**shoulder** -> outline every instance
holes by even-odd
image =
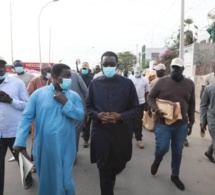
[[[7,80],[10,82],[13,82],[21,85],[25,83],[20,79],[16,77],[12,76],[7,76]]]
[[[34,75],[28,72],[25,72],[26,76],[31,77],[31,78],[36,77]]]
[[[40,76],[35,76],[37,77],[33,77],[30,82],[35,82],[39,80],[40,80]]]
[[[209,85],[205,87],[205,90],[210,90],[215,89],[215,83],[213,83],[209,84]]]
[[[184,80],[186,83],[187,84],[194,86],[194,82],[189,78],[184,78]]]

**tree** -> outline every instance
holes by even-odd
[[[167,68],[166,71],[167,75],[170,71],[170,66],[172,59],[176,58],[177,56],[178,58],[178,49],[172,48],[170,48],[168,49],[159,56],[156,62],[158,65],[158,63],[162,63],[165,64],[166,68]]]
[[[194,24],[192,19],[190,18],[188,18],[184,20],[184,25],[185,29],[184,34],[185,35],[184,40],[184,45],[187,46],[197,41],[198,35],[198,27]],[[178,32],[176,36],[174,34],[172,35],[166,40],[165,45],[167,48],[174,49],[179,49],[180,39],[180,29],[178,29]],[[192,31],[190,28],[192,25]]]
[[[136,57],[133,53],[129,51],[124,51],[126,52],[121,52],[117,54],[119,59],[119,65],[120,63],[119,70],[123,71],[124,70],[126,70],[130,71],[134,68],[133,67],[136,63]]]

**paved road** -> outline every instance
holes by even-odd
[[[207,133],[205,138],[201,138],[199,134],[199,123],[195,123],[192,135],[188,138],[189,140],[190,146],[185,148],[184,149],[180,178],[184,183],[186,188],[184,192],[178,190],[170,180],[171,170],[171,154],[170,152],[165,156],[156,176],[152,176],[150,173],[150,166],[154,159],[153,153],[155,145],[154,134],[146,130],[143,130],[143,140],[145,144],[145,149],[137,149],[135,140],[133,140],[133,156],[131,161],[127,165],[126,169],[119,175],[118,175],[116,180],[115,195],[215,195],[215,164],[211,163],[203,154],[211,142],[211,138]],[[89,155],[89,148],[85,149],[82,146],[83,142],[81,139],[77,163],[74,167],[74,178],[76,190],[76,195],[100,195],[98,171],[95,164],[90,164]],[[34,184],[31,189],[25,190],[21,187],[20,175],[18,166],[16,162],[12,162],[10,163],[6,162],[5,191],[5,195],[37,195],[37,178],[36,174],[33,175],[34,179]],[[10,159],[11,155],[10,150],[7,154],[6,159]]]

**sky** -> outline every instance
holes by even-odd
[[[1,26],[0,35],[0,56],[4,57],[9,65],[14,60],[19,59],[25,62],[39,62],[40,58],[39,51],[41,51],[42,62],[51,62],[55,63],[60,62],[67,64],[74,69],[76,59],[80,58],[81,62],[88,61],[92,67],[99,63],[101,55],[106,51],[122,52],[126,51],[130,51],[135,54],[141,51],[142,46],[146,44],[146,48],[161,48],[165,46],[165,40],[172,35],[176,33],[180,25],[181,4],[181,0],[83,0],[60,0],[49,4],[45,7],[40,15],[42,8],[51,0],[1,0],[0,5],[1,9],[0,14],[0,22]],[[206,29],[212,22],[207,16],[208,12],[215,7],[215,0],[185,0],[185,18],[192,18],[194,22],[199,28],[199,34],[206,34]],[[38,27],[40,27],[40,36],[41,50],[39,50],[39,36]]]

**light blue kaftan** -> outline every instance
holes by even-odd
[[[75,193],[72,171],[74,161],[76,157],[76,140],[74,124],[74,120],[81,121],[84,116],[84,111],[81,100],[78,94],[70,90],[63,91],[68,99],[67,103],[64,106],[58,102],[52,97],[55,90],[53,84],[39,89],[32,94],[20,120],[14,146],[21,146],[26,147],[26,142],[31,124],[35,120],[35,129],[33,151],[34,160],[38,175],[39,183],[38,195],[74,195]]]

